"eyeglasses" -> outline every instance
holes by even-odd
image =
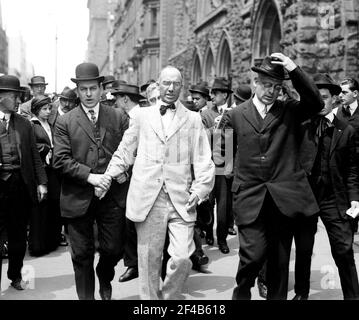
[[[275,84],[268,82],[257,81],[263,86],[264,89],[268,90],[272,88],[273,88],[274,91],[279,91],[283,89],[283,86],[279,84]]]
[[[174,88],[177,88],[181,87],[182,83],[179,81],[167,81],[165,80],[161,82],[162,85],[168,87],[172,84]]]

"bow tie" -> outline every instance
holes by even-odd
[[[175,110],[176,108],[174,104],[169,104],[171,105],[161,105],[160,108],[160,113],[162,116],[166,113],[167,109],[170,109]]]

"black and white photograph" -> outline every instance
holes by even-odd
[[[217,319],[229,319],[233,300],[266,300],[359,300],[359,12],[359,0],[0,0],[0,301],[34,301],[115,300],[128,303],[126,310],[129,319],[199,316]]]

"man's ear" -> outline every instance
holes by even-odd
[[[359,97],[359,93],[358,90],[354,90],[353,92],[354,98],[355,96],[358,100]]]
[[[258,81],[258,77],[255,77],[253,80],[253,87],[256,88]]]

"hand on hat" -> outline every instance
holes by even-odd
[[[272,60],[271,63],[281,65],[289,72],[293,71],[297,66],[290,58],[281,53],[272,53],[271,56],[272,58],[276,58],[279,60]]]

